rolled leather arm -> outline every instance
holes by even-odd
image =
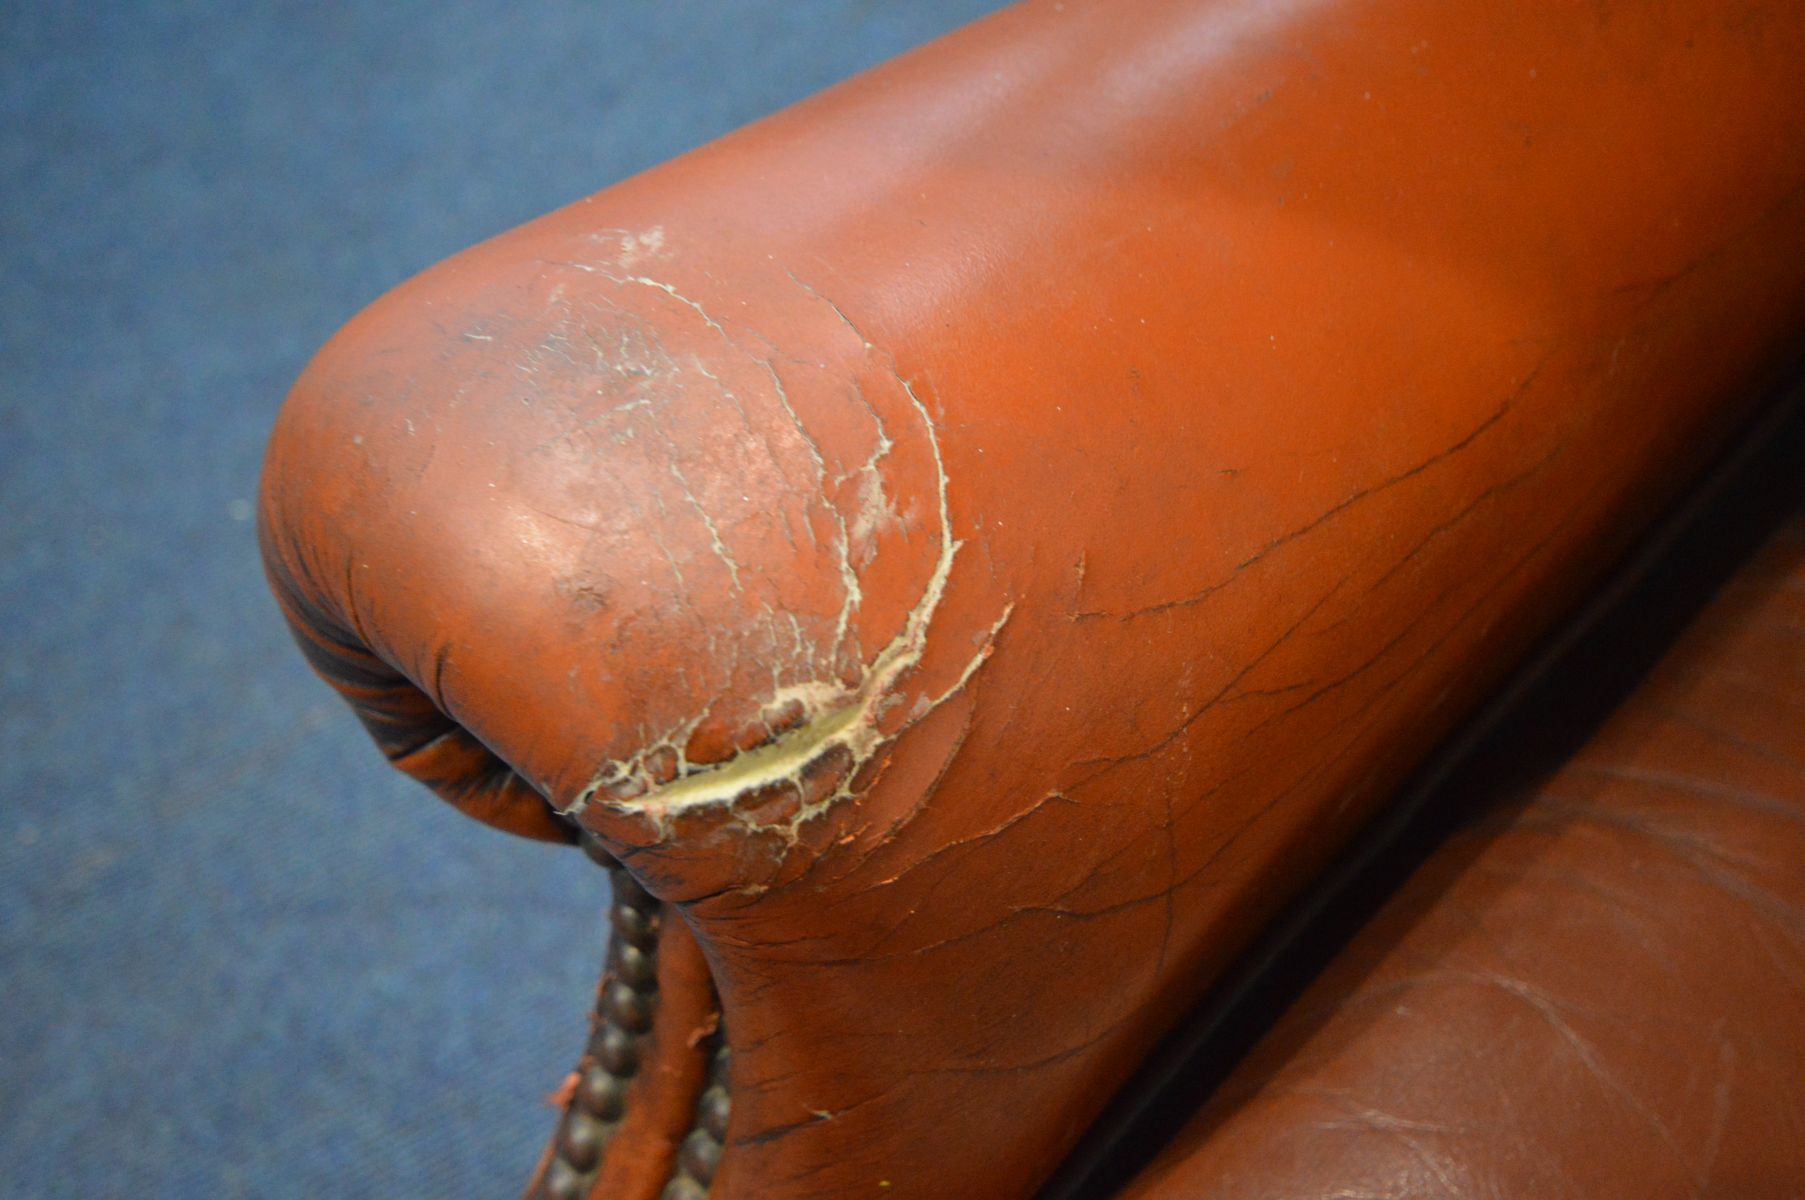
[[[1052,1],[1026,3],[756,125],[478,247],[401,286],[352,322],[306,370],[275,430],[261,500],[270,578],[304,646],[398,763],[483,820],[542,837],[585,829],[693,931],[719,991],[731,1057],[732,1116],[715,1197],[1025,1196],[1150,1047],[1246,943],[1744,418],[1805,319],[1805,10],[1785,3],[1603,11],[1589,4]]]

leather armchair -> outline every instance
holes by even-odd
[[[1260,947],[1356,861],[1354,847],[1415,807],[1413,782],[1545,667],[1731,445],[1773,444],[1770,406],[1805,323],[1805,12],[1796,5],[1033,0],[452,259],[404,284],[347,325],[299,380],[271,441],[259,514],[271,585],[303,649],[396,765],[471,815],[517,834],[579,844],[613,873],[615,940],[563,1115],[530,1191],[554,1197],[1014,1197],[1108,1186],[1083,1147],[1125,1145],[1169,1092],[1186,1023],[1260,975]],[[1390,883],[1397,893],[1122,1196],[1593,1194],[1789,1194],[1801,1177],[1801,948],[1799,541],[1786,533],[1596,742]]]

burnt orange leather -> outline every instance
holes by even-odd
[[[1555,621],[1737,423],[1805,320],[1805,8],[1794,4],[1289,3],[1069,0],[1021,5],[732,136],[465,253],[398,288],[335,337],[298,383],[271,443],[260,515],[272,582],[313,663],[348,696],[395,762],[482,819],[540,837],[568,836],[554,809],[593,833],[692,929],[719,988],[732,1055],[733,1115],[715,1197],[1019,1196],[1031,1191],[1156,1039],[1537,635]]]
[[[1342,954],[1124,1200],[1283,1197],[1796,1196],[1805,1177],[1805,517],[1795,517],[1735,579],[1631,699],[1566,766],[1449,842]]]

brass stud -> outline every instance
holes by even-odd
[[[661,1200],[707,1200],[707,1188],[693,1180],[683,1176],[678,1176],[667,1185],[661,1195]]]
[[[623,940],[615,940],[611,947],[610,964],[615,972],[628,983],[638,989],[652,989],[656,983],[656,960],[654,956],[634,945]]]
[[[652,1026],[652,1007],[647,998],[622,981],[609,982],[604,988],[601,997],[600,1010],[607,1019],[632,1033],[646,1033]]]
[[[608,1139],[608,1132],[601,1122],[580,1108],[572,1108],[567,1115],[560,1148],[562,1158],[581,1172],[589,1172],[598,1165],[602,1151]]]
[[[681,1167],[698,1181],[706,1185],[711,1182],[718,1167],[722,1152],[722,1145],[703,1130],[697,1129],[690,1133],[681,1147]]]
[[[613,1024],[603,1026],[594,1042],[594,1052],[601,1065],[614,1075],[624,1078],[632,1076],[637,1071],[639,1063],[637,1047],[633,1036],[623,1029]]]
[[[617,902],[611,907],[610,920],[617,935],[634,946],[649,953],[654,950],[659,918],[654,913]]]
[[[584,1111],[603,1121],[618,1121],[624,1112],[628,1083],[600,1066],[592,1064],[581,1075],[575,1099]]]
[[[701,1098],[698,1108],[698,1126],[717,1142],[725,1143],[730,1110],[729,1095],[725,1087],[717,1085],[708,1088]]]
[[[547,1172],[545,1180],[545,1194],[549,1200],[586,1200],[588,1182],[579,1171],[560,1158],[554,1158]]]

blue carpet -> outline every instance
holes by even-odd
[[[314,348],[366,301],[441,257],[707,139],[998,6],[995,0],[589,3],[543,3],[0,6],[0,852],[0,1196],[499,1196],[517,1192],[552,1121],[544,1101],[579,1044],[599,951],[602,879],[578,854],[517,842],[468,822],[389,770],[287,641],[260,577],[249,510],[263,444],[283,392]]]

